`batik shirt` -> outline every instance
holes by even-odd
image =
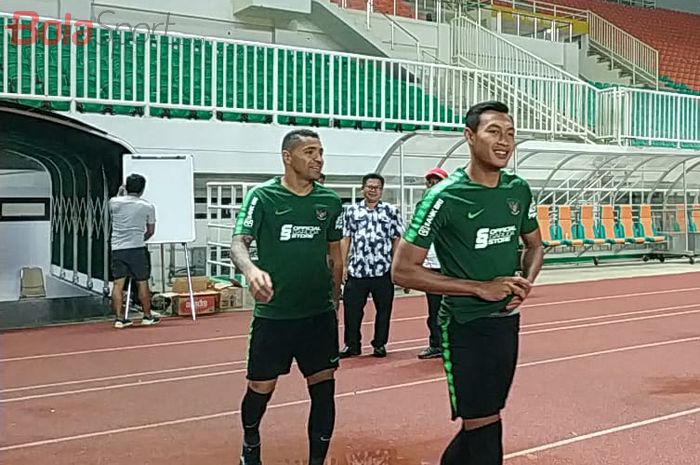
[[[403,221],[396,207],[384,202],[379,202],[374,209],[368,209],[364,200],[347,207],[345,212],[343,232],[344,236],[351,238],[351,246],[348,257],[348,276],[358,278],[380,277],[387,274],[391,271],[393,241],[401,236],[404,231]]]

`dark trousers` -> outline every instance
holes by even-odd
[[[429,346],[435,348],[441,348],[441,340],[440,327],[438,321],[438,313],[441,305],[442,297],[441,295],[426,293],[428,308],[427,324],[429,331]]]
[[[344,330],[345,344],[351,348],[359,350],[361,346],[361,326],[364,315],[364,308],[371,293],[376,310],[374,337],[370,344],[376,348],[386,345],[388,341],[394,294],[394,286],[389,273],[381,277],[363,278],[348,277],[343,291],[344,319]]]

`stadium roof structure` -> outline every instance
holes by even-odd
[[[536,199],[540,203],[555,203],[564,202],[570,204],[589,202],[627,203],[677,203],[673,198],[687,192],[696,202],[700,201],[700,151],[694,150],[545,141],[527,137],[517,137],[516,150],[508,168],[529,181]],[[460,166],[467,166],[470,159],[468,147],[461,132],[447,133],[414,132],[404,134],[390,147],[381,159],[376,168],[390,183],[408,186],[423,184],[423,174],[437,165],[451,171]]]

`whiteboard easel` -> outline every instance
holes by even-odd
[[[146,244],[161,244],[161,249],[164,244],[180,244],[184,246],[192,320],[196,320],[196,314],[190,266],[188,243],[194,242],[196,238],[194,192],[194,163],[192,154],[128,154],[123,157],[123,177],[124,183],[130,174],[139,174],[145,177],[146,185],[142,198],[153,204],[156,211],[156,225],[154,235],[148,240]],[[161,269],[165,266],[161,260]]]

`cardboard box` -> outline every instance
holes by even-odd
[[[206,291],[194,293],[194,298],[196,313],[197,316],[215,313],[218,307],[219,292],[213,291]],[[173,313],[182,316],[191,316],[191,302],[189,294],[185,293],[186,294],[178,294],[172,298]]]
[[[230,286],[225,288],[224,288],[219,291],[220,296],[219,299],[219,309],[224,310],[235,309],[243,307],[243,294],[245,291],[243,288]]]
[[[192,287],[193,293],[197,293],[204,292],[209,290],[209,282],[208,277],[204,276],[194,276],[191,278],[192,282]],[[171,290],[172,293],[179,294],[189,294],[189,287],[188,280],[185,276],[184,278],[176,278],[173,283]]]

